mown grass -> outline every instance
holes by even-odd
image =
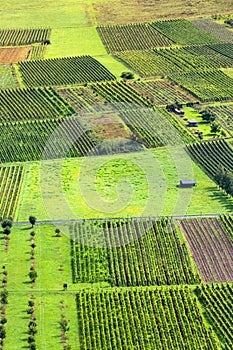
[[[156,150],[138,153],[86,158],[60,160],[41,162],[26,163],[26,175],[20,201],[17,220],[22,221],[28,220],[28,215],[36,215],[38,220],[113,217],[169,215],[202,214],[231,212],[233,208],[233,200],[225,195],[209,177],[195,164],[190,160],[182,149],[168,149],[162,148]],[[197,186],[192,189],[180,189],[178,185],[180,179],[191,179],[197,180]]]
[[[16,350],[27,346],[27,332],[29,320],[29,316],[26,312],[28,308],[28,301],[33,297],[35,302],[35,312],[37,320],[37,325],[36,344],[39,349],[49,349],[56,350],[62,347],[59,323],[62,313],[69,321],[70,330],[66,334],[70,337],[68,342],[74,350],[79,350],[78,326],[77,313],[75,299],[75,291],[84,285],[72,285],[72,279],[70,253],[70,241],[67,236],[55,237],[54,229],[56,228],[52,225],[46,225],[42,226],[38,225],[34,228],[36,248],[35,249],[35,266],[38,276],[34,288],[32,289],[28,275],[31,263],[30,260],[30,224],[26,225],[14,226],[10,235],[9,250],[7,254],[4,250],[3,240],[0,240],[0,255],[1,263],[6,266],[8,274],[8,281],[7,288],[9,295],[6,310],[6,317],[8,321],[6,325],[6,338],[4,348],[9,349]],[[63,292],[63,283],[68,283],[68,292]],[[62,301],[64,308],[60,307]]]

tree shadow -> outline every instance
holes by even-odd
[[[220,190],[216,190],[216,187],[208,187],[207,190],[210,193],[208,194],[211,199],[216,200],[222,205],[224,206],[226,210],[232,212],[233,210],[233,200],[232,203],[230,202],[232,197],[228,197],[226,193],[223,192],[219,189]]]
[[[26,227],[20,229],[23,230],[23,231],[33,229],[31,226],[30,227]]]

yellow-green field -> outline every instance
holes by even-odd
[[[132,154],[86,158],[81,158],[51,161],[26,163],[26,174],[16,218],[17,221],[28,221],[28,215],[35,215],[38,220],[113,217],[147,216],[166,215],[204,214],[231,212],[233,208],[233,200],[226,196],[208,176],[204,174],[202,170],[188,158],[183,150],[156,149],[156,150]],[[192,189],[180,189],[178,185],[180,179],[189,179],[194,178],[197,182],[197,186]]]

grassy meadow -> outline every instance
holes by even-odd
[[[211,179],[195,164],[189,159],[183,150],[172,150],[161,148],[156,150],[130,154],[124,154],[109,156],[82,158],[26,163],[26,174],[17,212],[16,221],[23,221],[28,220],[28,215],[36,215],[38,220],[46,220],[51,219],[55,220],[64,219],[114,217],[147,216],[165,215],[208,214],[229,212],[233,211],[233,200],[223,193]],[[178,185],[180,179],[190,179],[194,178],[197,182],[197,186],[192,189],[180,189]]]

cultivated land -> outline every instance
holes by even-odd
[[[233,92],[233,53],[232,28],[223,21],[233,19],[232,1],[150,1],[63,0],[21,1],[11,0],[0,4],[0,218],[13,220],[13,228],[2,228],[0,235],[0,272],[2,279],[0,290],[0,348],[8,350],[98,350],[149,349],[232,350],[233,234],[233,153],[232,142]],[[180,188],[179,180],[197,180],[194,188]],[[29,215],[35,215],[37,223],[33,228],[28,222]],[[188,126],[188,120],[197,120],[198,126]],[[121,79],[122,72],[127,72],[128,79]]]

